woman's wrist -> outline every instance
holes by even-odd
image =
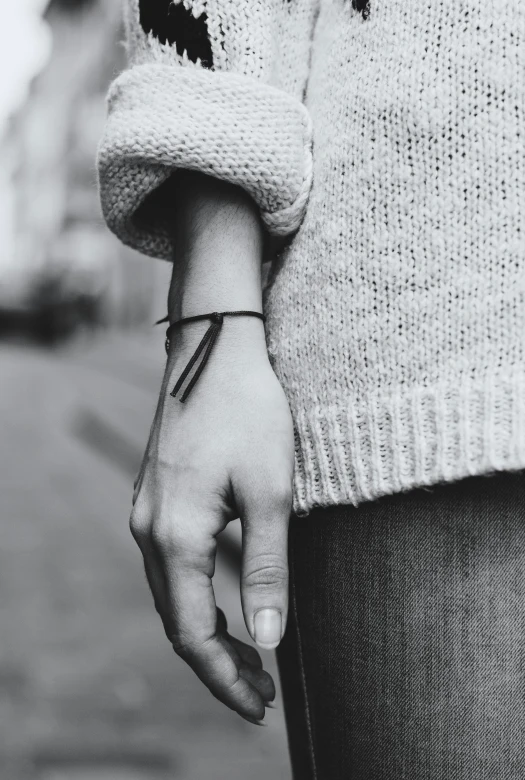
[[[259,318],[246,316],[236,317],[225,317],[211,357],[212,363],[221,364],[227,366],[234,362],[252,366],[268,360],[264,323]],[[168,364],[176,362],[178,369],[185,366],[211,324],[211,320],[202,320],[197,322],[185,323],[170,331],[168,358]]]

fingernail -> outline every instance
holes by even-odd
[[[255,640],[258,645],[266,649],[273,649],[280,643],[282,627],[281,618],[281,614],[279,610],[271,608],[263,608],[256,612],[254,618],[254,626]]]
[[[248,716],[245,715],[241,715],[242,718],[247,721],[255,725],[266,727],[267,727],[268,724],[261,720],[253,719]]]
[[[274,704],[270,702],[265,702],[265,707],[273,709],[277,709],[277,706]]]

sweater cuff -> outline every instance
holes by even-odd
[[[108,118],[98,152],[97,164],[102,211],[108,226],[120,240],[147,255],[172,259],[172,242],[173,206],[163,200],[161,186],[179,169],[196,170],[241,186],[249,193],[260,208],[262,220],[271,234],[284,237],[298,228],[303,218],[312,182],[312,124],[308,110],[301,102],[286,92],[243,74],[158,64],[137,65],[123,73],[111,84],[108,96]]]

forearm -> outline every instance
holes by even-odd
[[[169,293],[168,308],[170,320],[211,311],[245,309],[262,311],[261,269],[264,232],[257,207],[249,195],[239,187],[193,171],[181,171],[174,210],[173,230],[175,247],[172,279]]]
[[[170,321],[198,314],[216,311],[251,310],[262,312],[261,268],[264,238],[264,230],[257,206],[248,194],[238,186],[192,171],[181,171],[173,206],[174,263],[168,301],[168,312]],[[231,352],[267,358],[264,324],[260,319],[253,317],[228,317],[221,338],[221,355],[226,358]],[[208,325],[200,323],[187,327],[191,344]]]

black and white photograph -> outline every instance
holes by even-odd
[[[521,0],[0,0],[0,780],[525,780],[525,2]]]

